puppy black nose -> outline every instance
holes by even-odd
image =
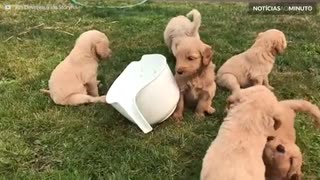
[[[182,75],[183,74],[183,70],[179,69],[176,71],[179,75]]]
[[[276,148],[277,151],[281,153],[285,153],[285,147],[283,145],[279,144]]]
[[[295,173],[296,174],[293,174],[290,178],[290,180],[299,180],[299,175]]]

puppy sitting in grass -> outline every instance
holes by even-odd
[[[278,117],[282,123],[281,127],[277,130],[274,136],[268,138],[268,142],[265,147],[263,156],[264,162],[266,166],[266,180],[300,180],[302,176],[301,168],[302,164],[302,154],[299,148],[295,143],[296,139],[294,124],[295,117],[297,112],[306,112],[314,117],[318,126],[320,125],[320,111],[318,107],[305,100],[285,100],[280,102],[281,108],[279,109],[282,113]]]
[[[271,29],[264,32],[259,33],[254,43],[251,48],[240,54],[236,55],[232,57],[223,64],[217,73],[217,84],[222,87],[225,87],[233,93],[243,88],[255,85],[264,85],[273,91],[273,87],[269,84],[268,75],[272,69],[277,55],[283,53],[287,46],[286,39],[284,33],[275,29]]]
[[[201,173],[201,180],[265,180],[265,166],[262,159],[263,150],[267,141],[267,137],[274,135],[275,131],[280,127],[282,122],[277,119],[279,104],[277,98],[271,91],[264,86],[255,86],[249,88],[240,90],[239,93],[234,94],[228,99],[231,101],[237,102],[237,105],[232,107],[229,111],[220,128],[217,136],[209,148],[204,158]]]
[[[53,71],[50,78],[49,83],[49,90],[42,89],[41,91],[50,95],[54,103],[61,105],[78,105],[87,103],[91,103],[106,102],[105,96],[99,96],[98,91],[97,71],[98,65],[101,61],[101,60],[109,58],[111,55],[111,51],[109,48],[109,40],[105,34],[96,30],[90,30],[80,35],[76,42],[74,47],[70,53]]]
[[[186,105],[195,109],[196,117],[200,118],[204,117],[206,113],[211,114],[215,112],[215,109],[211,106],[213,97],[215,96],[216,85],[215,84],[215,76],[214,72],[215,66],[212,62],[213,51],[211,47],[200,40],[198,30],[201,23],[201,15],[197,10],[193,10],[187,14],[189,15],[193,15],[193,23],[186,16],[180,16],[172,18],[168,24],[164,33],[165,41],[166,43],[172,51],[176,59],[175,74],[175,78],[180,90],[180,98],[176,109],[172,117],[177,120],[183,120],[183,112]]]
[[[200,40],[199,31],[198,33],[201,23],[201,15],[199,11],[195,9],[194,9],[188,13],[186,17],[182,15],[172,18],[167,25],[165,30],[164,33],[164,39],[165,43],[169,48],[176,57],[177,47],[178,45],[182,43],[179,42],[186,37],[192,37]],[[191,17],[192,16],[193,17],[193,21],[191,22],[187,17]]]

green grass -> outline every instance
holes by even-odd
[[[218,110],[215,115],[209,116],[203,121],[194,120],[191,110],[187,112],[183,124],[179,125],[170,119],[155,127],[154,131],[145,135],[134,125],[128,121],[109,105],[86,105],[78,107],[64,107],[55,105],[50,99],[39,92],[40,88],[46,87],[51,71],[69,53],[78,35],[87,30],[94,28],[105,32],[111,41],[114,57],[100,66],[98,79],[102,80],[101,93],[105,94],[112,83],[125,67],[133,60],[139,60],[144,53],[160,53],[166,56],[172,69],[174,61],[163,41],[163,31],[169,19],[174,16],[187,13],[191,8],[196,8],[202,13],[203,19],[200,33],[203,40],[215,48],[214,61],[218,68],[229,57],[246,49],[251,45],[257,33],[270,28],[278,28],[285,32],[289,42],[287,51],[277,58],[276,64],[270,76],[270,80],[279,99],[294,98],[305,98],[320,106],[320,38],[319,34],[320,24],[320,15],[307,16],[269,15],[248,15],[245,4],[223,4],[179,3],[173,4],[154,2],[134,9],[118,10],[104,10],[86,9],[46,11],[0,11],[0,179],[184,179],[198,179],[203,156],[216,135],[224,115],[223,111],[228,93],[219,88],[213,103]],[[304,154],[304,179],[312,180],[320,179],[320,133],[312,125],[308,116],[298,115],[296,122],[298,143]],[[29,0],[24,3],[44,4],[49,1]],[[16,35],[42,23],[45,24],[19,36]],[[22,4],[22,1],[8,0],[8,4]],[[71,32],[73,36],[60,31]]]

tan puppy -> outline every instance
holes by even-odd
[[[187,16],[193,16],[193,23],[186,16],[178,16],[171,19],[166,28],[164,34],[165,43],[172,51],[176,58],[175,77],[180,90],[180,98],[176,109],[173,115],[174,120],[183,120],[183,113],[185,105],[192,107],[195,107],[196,117],[204,117],[206,113],[211,114],[215,112],[215,108],[211,107],[213,97],[215,96],[216,85],[215,84],[215,76],[214,72],[215,66],[212,62],[213,51],[211,47],[201,41],[198,31],[201,23],[201,17],[200,12],[194,9],[188,13]]]
[[[254,43],[251,48],[240,54],[236,55],[232,57],[223,64],[217,73],[217,84],[222,87],[226,88],[233,92],[240,90],[240,88],[243,88],[255,85],[264,85],[272,90],[274,88],[269,84],[268,75],[272,70],[275,60],[276,56],[284,51],[287,46],[285,35],[280,31],[275,29],[271,29],[264,32],[259,33]]]
[[[78,105],[86,103],[90,103],[105,102],[105,96],[99,96],[98,91],[97,71],[98,65],[100,60],[108,58],[111,54],[111,50],[109,48],[109,41],[105,34],[96,30],[90,30],[80,35],[76,42],[74,47],[70,53],[53,71],[50,78],[49,83],[49,90],[40,90],[43,92],[50,94],[51,98],[56,104],[63,105]]]
[[[227,116],[221,126],[217,136],[209,148],[204,158],[201,173],[201,180],[231,180],[235,179],[244,180],[265,180],[265,166],[262,159],[263,150],[267,141],[267,137],[273,135],[276,129],[277,129],[281,126],[281,122],[276,118],[279,112],[277,111],[279,104],[277,99],[273,93],[264,86],[255,86],[246,89],[240,90],[239,93],[233,94],[230,100],[236,101],[237,105],[231,108],[228,112]]]
[[[263,159],[266,166],[266,180],[300,180],[302,176],[301,168],[303,160],[301,151],[299,147],[295,143],[284,141],[276,137],[270,137],[265,147],[264,152]]]
[[[215,66],[212,62],[213,50],[212,52],[211,47],[196,39],[191,37],[187,37],[182,39],[177,47],[175,74],[175,78],[179,87],[180,91],[180,98],[176,109],[173,114],[173,118],[177,120],[183,120],[183,112],[186,105],[195,109],[196,117],[200,118],[204,117],[206,113],[211,114],[215,112],[215,109],[211,106],[213,97],[215,96],[216,87],[215,80],[215,76],[214,72]]]
[[[302,163],[302,154],[299,147],[295,144],[296,138],[294,126],[294,120],[297,112],[306,112],[313,116],[316,120],[316,125],[320,125],[320,111],[318,107],[305,100],[285,100],[279,102],[280,106],[279,108],[279,113],[277,117],[282,123],[280,128],[276,130],[274,136],[270,136],[264,150],[263,159],[266,166],[266,176],[267,180],[297,180],[301,179],[302,175],[301,169]],[[230,96],[228,99],[229,109],[233,108],[240,103]],[[242,94],[242,96],[250,96],[250,94]]]
[[[186,17],[181,15],[173,18],[168,23],[164,32],[164,40],[166,44],[175,56],[176,56],[176,50],[177,46],[183,38],[188,37],[193,37],[200,40],[200,37],[198,31],[201,24],[201,15],[198,10],[194,9],[188,13],[187,16],[189,17],[193,16],[193,22],[192,22]]]
[[[269,137],[269,140],[265,148],[263,158],[266,165],[266,176],[267,180],[296,180],[301,179],[302,174],[301,170],[302,162],[302,155],[299,148],[295,143],[296,139],[294,124],[294,120],[296,116],[296,112],[307,112],[315,118],[317,125],[320,125],[320,111],[318,107],[305,100],[285,100],[280,102],[281,107],[279,110],[281,111],[280,116],[278,116],[282,123],[281,127],[277,130],[274,137]]]

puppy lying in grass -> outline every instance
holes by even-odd
[[[265,180],[265,166],[262,157],[264,148],[267,141],[267,137],[274,135],[275,131],[280,127],[282,122],[277,119],[279,106],[280,106],[276,97],[271,91],[264,86],[259,85],[244,89],[243,89],[229,97],[229,101],[237,102],[237,105],[232,107],[229,111],[221,126],[217,136],[209,148],[204,158],[201,173],[201,180]]]
[[[301,170],[303,159],[302,154],[299,147],[294,143],[283,141],[276,137],[272,136],[268,138],[268,142],[265,147],[264,152],[263,159],[266,166],[266,180],[300,180],[302,176]]]
[[[305,100],[284,100],[279,103],[282,107],[279,109],[283,112],[278,117],[282,123],[281,127],[277,130],[274,136],[268,138],[268,142],[265,148],[263,157],[266,167],[266,180],[300,180],[302,176],[301,168],[302,164],[302,154],[299,148],[295,143],[296,139],[294,124],[295,117],[297,112],[307,112],[315,118],[317,125],[320,125],[320,111],[318,107]]]
[[[259,33],[253,45],[249,49],[242,53],[232,57],[223,64],[217,73],[217,84],[222,87],[225,87],[233,93],[243,88],[255,85],[264,85],[273,91],[273,87],[269,84],[268,75],[271,71],[275,62],[276,56],[280,54],[286,49],[287,45],[286,39],[284,33],[275,29],[271,29],[264,32]]]
[[[213,97],[215,96],[216,87],[215,82],[215,74],[214,72],[215,66],[212,62],[213,51],[211,47],[201,41],[198,32],[201,22],[201,15],[197,10],[193,10],[187,14],[189,16],[193,15],[193,23],[186,16],[179,16],[172,18],[168,24],[164,33],[165,42],[171,49],[176,59],[175,74],[175,78],[180,90],[180,98],[176,109],[172,117],[177,120],[183,120],[183,112],[186,105],[195,109],[196,116],[199,118],[205,117],[205,113],[211,114],[215,112],[215,109],[211,106]]]
[[[302,176],[301,168],[303,160],[301,151],[299,147],[295,144],[296,138],[294,126],[294,120],[297,112],[306,112],[313,116],[316,121],[316,125],[320,126],[320,111],[318,107],[305,100],[284,100],[279,102],[279,108],[278,106],[279,113],[277,117],[281,122],[280,128],[275,131],[274,136],[268,137],[266,146],[265,147],[263,155],[263,159],[266,166],[266,180],[300,180]],[[230,96],[228,99],[229,109],[236,107],[240,103]],[[242,96],[250,96],[250,94],[242,94]]]
[[[49,83],[49,90],[42,89],[41,91],[50,95],[54,103],[61,105],[78,105],[87,103],[91,103],[106,102],[105,96],[99,96],[98,91],[97,71],[98,65],[101,61],[103,59],[109,58],[111,55],[111,51],[109,48],[109,40],[105,34],[96,30],[90,30],[80,35],[76,42],[74,47],[70,53],[53,71],[50,78]]]

